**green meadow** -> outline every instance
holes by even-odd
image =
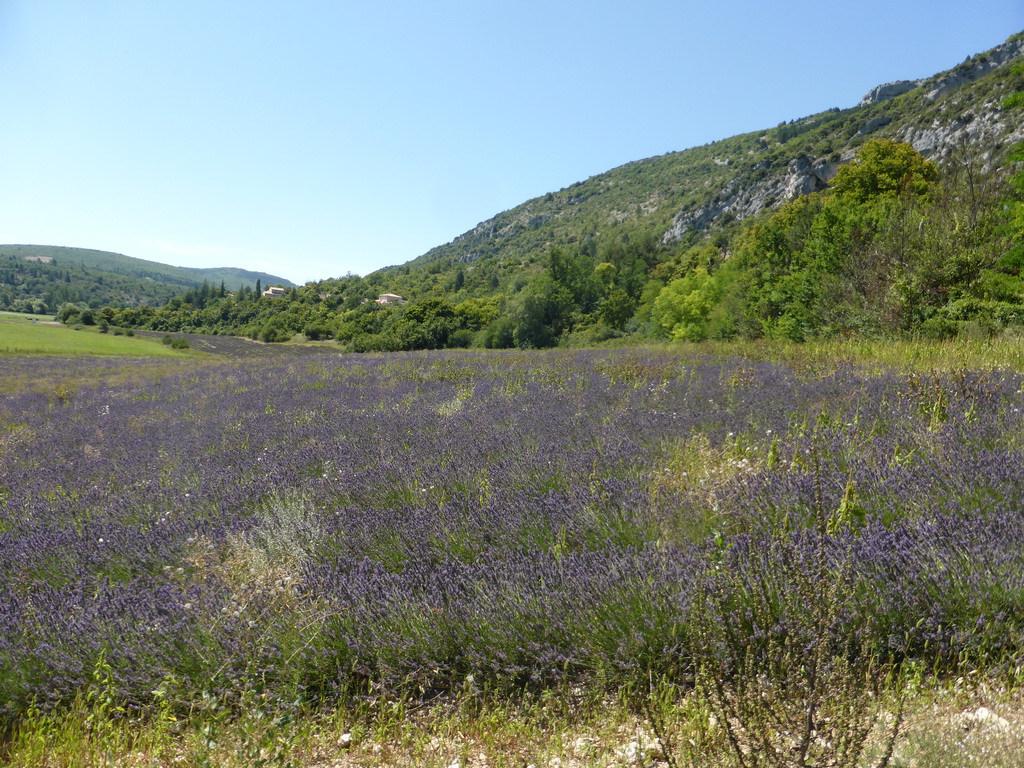
[[[0,313],[0,355],[40,355],[180,358],[195,356],[194,352],[187,350],[175,350],[156,339],[137,336],[120,336],[91,329],[78,330],[55,324],[50,316],[43,320],[19,313]]]

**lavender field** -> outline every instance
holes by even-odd
[[[613,688],[657,675],[685,681],[692,670],[695,606],[752,642],[799,628],[786,580],[768,562],[785,562],[791,574],[841,561],[847,608],[828,631],[854,637],[870,618],[876,653],[947,669],[979,656],[1013,668],[1022,649],[1024,621],[1024,378],[1012,372],[878,373],[847,366],[809,367],[633,350],[530,353],[427,353],[375,357],[322,354],[214,364],[164,362],[131,376],[109,362],[9,358],[0,403],[0,719],[14,723],[32,707],[63,706],[94,684],[101,669],[108,690],[131,711],[260,687],[277,695],[327,704],[390,693],[423,700],[468,684],[513,692],[560,684]],[[767,595],[774,608],[767,613],[751,604]]]

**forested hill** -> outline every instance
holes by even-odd
[[[200,289],[204,283],[218,288],[223,284],[228,291],[254,287],[258,281],[263,285],[294,285],[282,278],[264,273],[234,268],[197,268],[177,267],[104,251],[80,248],[36,245],[0,245],[0,309],[55,314],[63,303],[74,303],[96,308],[104,306],[127,307],[147,305],[158,306],[187,289]]]
[[[524,347],[595,343],[614,337],[692,339],[766,336],[796,340],[817,336],[923,334],[933,336],[1024,332],[1024,178],[1019,172],[1023,153],[1024,33],[947,71],[920,81],[891,83],[872,89],[857,106],[835,109],[701,147],[634,162],[521,204],[409,263],[370,274],[312,283],[279,298],[192,296],[156,312],[109,314],[106,320],[163,330],[239,333],[270,341],[333,338],[351,350],[396,350],[459,346]],[[374,302],[382,292],[402,295],[406,303]]]

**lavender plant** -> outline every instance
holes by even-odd
[[[853,576],[849,497],[844,502],[830,515],[818,504],[813,526],[792,526],[788,520],[772,521],[760,536],[737,540],[729,550],[712,549],[706,585],[695,600],[690,617],[691,646],[698,672],[698,682],[726,736],[737,763],[744,767],[860,766],[868,740],[883,714],[891,721],[877,766],[883,768],[890,761],[902,718],[902,688],[896,659],[879,648],[879,637],[872,613],[858,611],[855,598],[860,586]],[[896,712],[885,712],[881,703],[888,692],[895,693]]]

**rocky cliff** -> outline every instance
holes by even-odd
[[[864,96],[858,106],[864,115],[859,127],[838,153],[825,158],[800,155],[792,158],[784,170],[778,168],[767,178],[746,186],[733,179],[713,203],[677,213],[661,240],[666,243],[681,239],[689,231],[706,229],[725,213],[741,219],[797,196],[821,190],[835,176],[839,165],[855,157],[857,139],[880,132],[911,144],[916,150],[940,163],[966,152],[981,161],[981,170],[989,170],[1002,159],[1006,148],[1024,140],[1024,124],[1019,115],[1003,111],[998,93],[980,99],[973,91],[963,91],[964,87],[1024,58],[1024,33],[985,53],[972,57],[957,67],[928,79],[896,81],[875,87]],[[876,115],[868,108],[903,97],[920,89],[924,95],[924,109]],[[922,122],[922,116],[931,116]]]

